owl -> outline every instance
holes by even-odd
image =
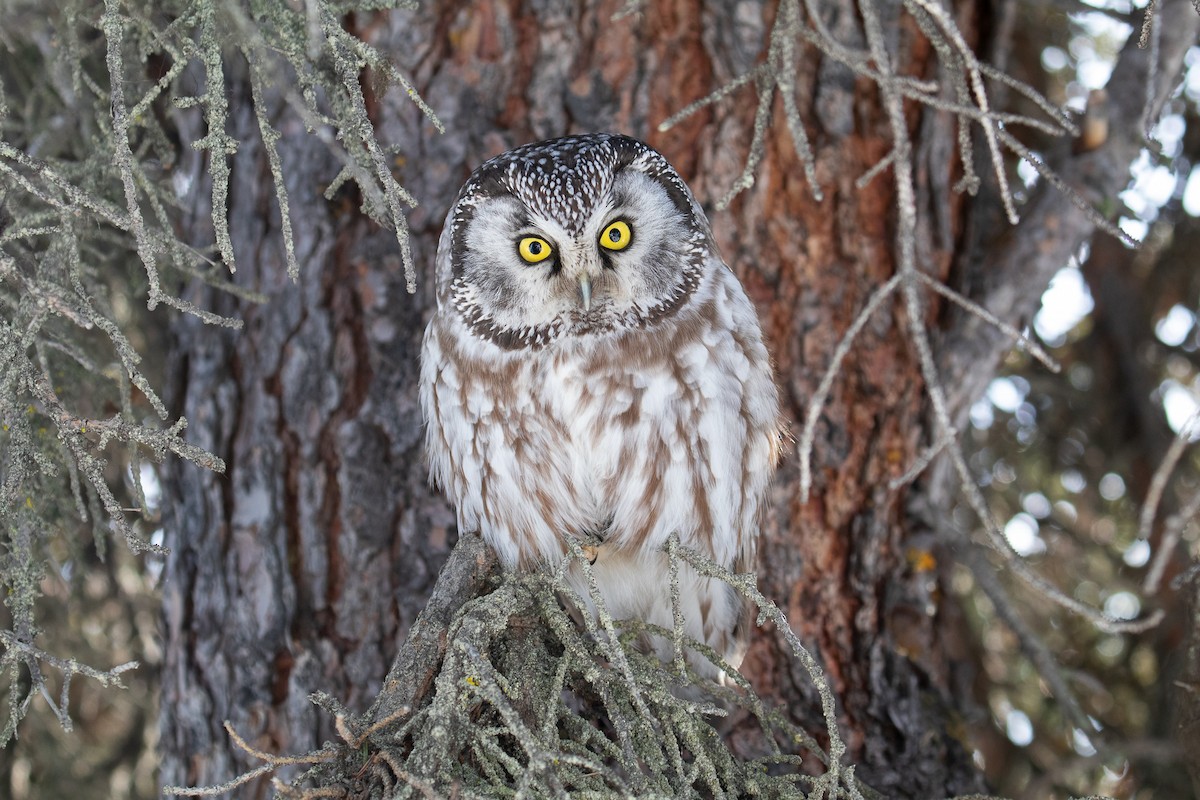
[[[638,619],[671,629],[670,567],[665,547],[671,535],[736,572],[753,569],[760,511],[779,453],[778,397],[754,306],[716,249],[707,218],[681,177],[655,149],[627,136],[594,133],[527,144],[487,161],[470,176],[447,215],[436,258],[437,307],[423,338],[420,391],[431,477],[455,505],[460,531],[479,531],[509,570],[548,568],[561,564],[569,538],[587,548],[599,594],[614,619]],[[743,601],[727,584],[700,576],[684,563],[679,574],[685,633],[738,665],[747,626]],[[591,602],[581,563],[567,577],[586,602]],[[689,659],[703,675],[717,677],[714,665],[689,653]],[[668,659],[671,645],[660,639],[652,646]]]

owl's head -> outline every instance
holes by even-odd
[[[685,183],[659,153],[640,141],[620,135],[596,134],[554,139],[522,146],[487,161],[472,174],[449,212],[438,250],[439,306],[453,308],[477,335],[505,348],[540,347],[566,336],[583,336],[651,325],[676,313],[697,286],[713,250],[708,222]]]

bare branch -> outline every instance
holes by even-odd
[[[1024,334],[1001,320],[988,310],[947,286],[943,283],[922,272],[917,272],[917,277],[936,292],[972,314],[982,319],[1009,336],[1053,373],[1061,372],[1061,366],[1056,360],[1049,356],[1041,346]]]
[[[1138,538],[1147,543],[1150,539],[1160,503],[1168,482],[1185,450],[1195,434],[1200,431],[1200,411],[1197,411],[1182,425],[1152,477],[1139,516]],[[1188,511],[1186,506],[1174,519],[1182,522],[1173,525],[1168,522],[1167,529],[1172,535],[1165,531],[1154,559],[1143,584],[1143,591],[1150,595],[1156,594],[1167,563],[1176,545],[1184,523],[1196,514],[1196,510]],[[1195,496],[1187,507],[1198,502]]]

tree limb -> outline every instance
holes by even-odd
[[[462,535],[441,571],[429,600],[413,625],[404,643],[394,660],[378,697],[364,718],[373,725],[384,724],[405,715],[405,709],[418,709],[432,690],[446,651],[448,629],[456,613],[470,600],[485,593],[499,573],[498,560],[494,552],[477,534]]]

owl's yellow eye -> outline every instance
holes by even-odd
[[[632,239],[632,232],[629,225],[624,220],[616,220],[607,226],[601,234],[599,242],[601,246],[609,250],[617,251],[625,249],[630,243]]]
[[[521,239],[518,244],[518,252],[522,259],[531,264],[544,261],[550,257],[553,251],[551,246],[544,238],[533,236],[528,236]]]

